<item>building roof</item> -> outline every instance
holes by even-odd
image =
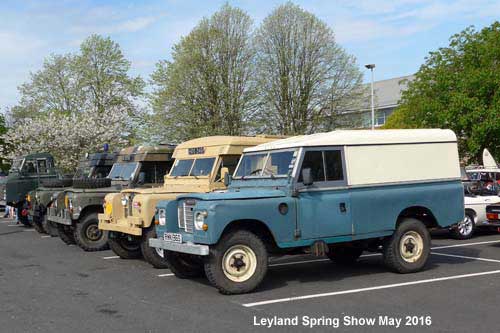
[[[375,109],[391,108],[397,106],[403,92],[407,87],[408,82],[413,81],[415,77],[414,75],[409,75],[400,77],[377,81],[374,82],[374,101]],[[364,84],[364,92],[362,97],[356,101],[343,112],[352,112],[367,111],[371,109],[371,83]]]
[[[457,140],[453,131],[441,129],[406,129],[404,130],[397,129],[393,130],[338,130],[330,132],[309,135],[297,136],[268,143],[245,149],[245,152],[252,152],[300,147],[319,146],[365,145],[384,144],[407,143],[453,142]]]

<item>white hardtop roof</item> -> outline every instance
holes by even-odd
[[[256,152],[260,151],[313,146],[334,146],[357,145],[397,144],[416,143],[456,142],[456,137],[453,131],[441,129],[406,129],[404,130],[397,129],[393,130],[338,130],[330,132],[307,135],[297,136],[271,142],[248,148],[243,151],[248,152]]]

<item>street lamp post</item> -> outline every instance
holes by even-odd
[[[371,129],[374,130],[375,126],[375,119],[374,100],[374,72],[375,64],[368,64],[364,66],[371,71]]]

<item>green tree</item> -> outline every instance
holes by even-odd
[[[0,147],[4,147],[5,144],[3,139],[2,136],[3,135],[7,132],[6,124],[5,123],[5,119],[4,115],[0,113]],[[9,166],[7,165],[9,164],[8,161],[0,157],[0,170],[5,171],[7,171]]]
[[[353,57],[347,54],[336,42],[333,31],[323,22],[314,15],[289,2],[276,8],[263,22],[256,35],[258,83],[260,90],[262,103],[258,115],[263,125],[263,129],[289,135],[310,133],[319,130],[333,129],[339,110],[361,94],[361,83],[362,77]]]
[[[416,75],[416,79],[408,85],[408,89],[403,93],[401,103],[397,110],[388,119],[385,128],[450,128],[455,132],[458,138],[461,156],[475,162],[480,162],[483,148],[487,148],[497,157],[500,153],[500,73],[500,22],[495,22],[479,31],[472,26],[451,37],[449,45],[430,53]]]
[[[226,4],[209,18],[202,19],[194,29],[173,47],[172,61],[160,61],[151,77],[154,90],[151,99],[154,123],[158,126],[157,133],[164,138],[166,133],[160,133],[163,127],[170,133],[169,139],[180,140],[207,135],[225,134],[238,136],[246,130],[247,118],[255,108],[255,87],[252,82],[254,70],[254,52],[251,42],[252,20],[244,11]]]

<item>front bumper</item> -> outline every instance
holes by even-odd
[[[500,227],[500,220],[488,220],[484,221],[476,223],[476,227]]]
[[[149,240],[149,247],[159,248],[171,251],[203,256],[207,256],[209,253],[209,245],[204,245],[189,243],[178,243],[167,241],[157,238],[153,238]]]
[[[49,207],[48,209],[47,216],[48,220],[52,222],[70,226],[72,225],[72,220],[71,215],[67,209],[63,209],[58,213],[56,208],[54,207]]]
[[[135,217],[130,217],[119,219],[115,222],[113,220],[109,215],[105,214],[98,214],[99,222],[99,229],[123,233],[138,236],[142,236],[142,219]]]

